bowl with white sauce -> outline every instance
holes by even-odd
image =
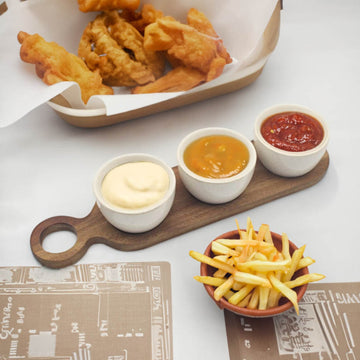
[[[158,158],[149,154],[139,153],[132,153],[119,156],[108,161],[100,167],[95,177],[93,184],[93,190],[96,198],[97,206],[107,221],[120,230],[132,233],[139,233],[148,231],[159,225],[167,216],[173,204],[175,195],[176,180],[174,172],[165,162]]]

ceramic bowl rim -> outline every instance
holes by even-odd
[[[203,183],[214,184],[221,184],[232,183],[246,177],[254,170],[257,159],[257,154],[254,146],[250,140],[246,136],[241,133],[229,128],[219,127],[208,127],[206,128],[201,128],[187,134],[180,142],[177,149],[177,155],[178,165],[187,175],[196,180]],[[183,157],[184,152],[188,145],[194,141],[209,135],[227,135],[241,141],[247,147],[249,154],[249,161],[245,168],[238,174],[230,177],[218,179],[209,178],[203,177],[195,173],[188,168],[185,163]]]
[[[325,121],[321,115],[308,107],[301,105],[288,103],[290,104],[280,104],[271,106],[265,109],[256,117],[255,124],[255,137],[269,150],[273,152],[278,154],[296,158],[308,156],[319,152],[323,150],[327,146],[329,138],[329,130],[327,125]],[[303,151],[295,152],[285,150],[277,148],[266,141],[263,137],[260,130],[263,123],[268,116],[274,115],[278,113],[286,112],[289,111],[295,111],[303,113],[311,116],[318,120],[322,127],[324,131],[324,136],[321,142],[315,147],[311,149]]]
[[[128,153],[122,155],[116,156],[102,164],[96,173],[93,182],[93,191],[98,202],[104,207],[120,215],[139,215],[148,213],[160,207],[170,200],[173,195],[174,195],[176,186],[176,179],[172,168],[159,158],[153,155],[145,153]],[[153,204],[137,209],[128,209],[115,206],[106,201],[103,197],[101,191],[101,184],[106,174],[112,169],[122,164],[129,163],[138,161],[148,161],[160,165],[167,173],[169,177],[169,187],[165,195],[158,201]]]
[[[279,306],[264,310],[242,308],[235,305],[231,304],[223,297],[219,301],[215,300],[213,296],[215,288],[211,285],[203,284],[206,291],[213,301],[217,304],[220,309],[225,309],[239,315],[250,317],[258,317],[258,318],[275,316],[293,308],[293,304],[288,300],[283,304],[279,305]],[[218,239],[223,238],[235,238],[236,235],[238,239],[238,230],[232,230],[218,236],[213,240],[209,243],[204,252],[204,254],[212,257],[211,246],[212,242]],[[200,263],[200,275],[205,276],[209,275],[209,271],[212,267],[204,263]],[[298,287],[297,295],[298,301],[303,297],[307,289],[308,283]],[[273,238],[281,244],[281,235],[277,233],[271,232]],[[299,248],[293,243],[289,240],[289,245],[291,252]],[[302,274],[309,274],[308,266],[304,268],[299,270]]]

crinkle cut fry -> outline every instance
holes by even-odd
[[[37,74],[46,84],[51,85],[63,81],[75,81],[80,85],[82,100],[86,103],[92,95],[109,95],[113,94],[113,89],[103,84],[102,79],[99,73],[90,71],[82,60],[77,56],[68,52],[61,46],[54,42],[47,42],[38,34],[29,35],[28,33],[21,31],[17,35],[18,40],[21,45],[20,52],[20,58],[25,62],[35,64]]]
[[[165,67],[165,58],[163,53],[148,51],[144,48],[143,43],[144,39],[140,32],[132,25],[122,19],[117,11],[106,12],[109,20],[109,31],[111,35],[117,42],[120,46],[133,52],[133,55],[135,59],[151,70],[155,78],[157,78],[163,75]]]
[[[104,83],[110,86],[131,86],[142,85],[155,80],[155,76],[149,65],[134,58],[112,37],[110,33],[111,29],[117,33],[116,26],[120,26],[120,24],[115,25],[111,23],[117,21],[123,23],[122,29],[126,28],[126,32],[129,38],[129,43],[142,42],[142,35],[133,27],[123,19],[115,15],[113,11],[109,13],[103,13],[99,15],[91,22],[87,26],[83,33],[78,50],[78,54],[85,62],[91,70],[99,69],[101,76],[103,77]],[[133,54],[138,56],[138,51],[141,45],[140,43],[135,52],[129,49]],[[161,65],[159,61],[160,66],[156,64],[157,70]],[[149,57],[143,56],[149,61]],[[160,58],[156,56],[156,61]]]
[[[202,83],[206,82],[206,75],[195,69],[188,68],[184,67],[177,67],[170,71],[165,75],[154,82],[148,84],[143,86],[138,86],[132,89],[132,93],[135,94],[153,93],[160,92],[169,92],[184,91],[189,90]]]
[[[79,10],[83,12],[99,11],[116,10],[125,9],[129,10],[134,11],[138,8],[140,4],[140,0],[78,0]]]

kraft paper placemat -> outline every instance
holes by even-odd
[[[247,318],[225,311],[225,318],[229,350],[230,360],[265,360],[270,359],[291,360],[353,360],[360,359],[360,282],[353,283],[336,283],[310,284],[306,293],[300,304],[300,313],[299,317],[293,310],[276,317],[260,319]]]
[[[146,360],[169,360],[173,359],[172,348],[172,337],[170,263],[165,262],[143,263],[82,264],[58,270],[46,269],[42,267],[0,267],[0,359],[36,359],[79,360],[102,359],[123,360],[127,359]]]

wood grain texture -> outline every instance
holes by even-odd
[[[236,199],[225,204],[212,205],[201,202],[193,197],[185,188],[179,177],[177,167],[173,167],[177,182],[175,199],[174,204],[168,216],[159,226],[152,230],[141,234],[132,234],[120,231],[107,222],[96,205],[85,218],[75,218],[67,216],[59,216],[46,219],[35,227],[31,235],[30,242],[31,250],[38,261],[45,266],[53,268],[61,268],[75,263],[84,255],[89,247],[95,243],[102,243],[123,251],[132,251],[146,248],[198,228],[220,220],[243,212],[274,200],[305,189],[319,182],[325,174],[329,165],[329,156],[326,152],[317,167],[304,176],[293,178],[286,178],[275,175],[266,170],[258,160],[253,178],[246,190]],[[77,236],[77,240],[73,247],[66,251],[59,253],[51,253],[43,250],[42,243],[46,236],[51,233],[64,230],[74,232]]]

